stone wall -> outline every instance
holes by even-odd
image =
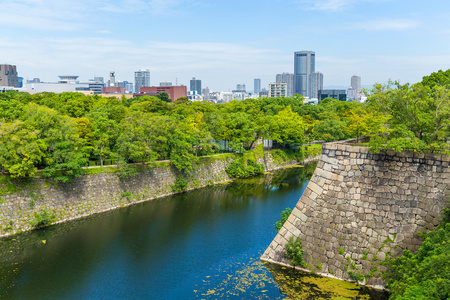
[[[47,179],[39,178],[18,182],[17,192],[6,194],[0,196],[0,237],[32,229],[30,223],[34,218],[33,214],[43,210],[52,211],[56,214],[57,222],[62,222],[83,217],[140,202],[176,193],[172,190],[179,174],[166,162],[153,167],[147,166],[141,166],[138,175],[121,180],[114,172],[114,168],[105,168],[103,173],[88,175],[75,179],[71,184],[61,184]],[[189,180],[188,189],[193,189],[229,180],[231,179],[225,170],[230,162],[234,160],[235,156],[225,155],[211,156],[202,158],[194,168],[193,174]],[[298,163],[297,161],[278,161],[268,154],[257,161],[265,165],[266,170],[271,170]]]
[[[323,144],[322,153],[311,181],[287,221],[262,256],[262,260],[281,264],[290,265],[290,261],[285,256],[285,246],[291,236],[300,238],[305,252],[304,258],[308,265],[306,269],[323,275],[351,281],[350,273],[365,275],[365,284],[380,288],[384,285],[381,275],[385,268],[382,263],[387,257],[399,255],[405,249],[416,251],[422,242],[417,233],[435,228],[442,219],[442,209],[449,199],[450,170],[449,166],[450,156],[409,152],[397,153],[391,150],[378,154],[369,153],[368,148],[351,146],[338,143]]]

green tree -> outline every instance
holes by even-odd
[[[83,155],[78,149],[81,145],[81,139],[79,138],[77,125],[74,119],[60,114],[56,111],[47,107],[38,105],[33,103],[24,106],[24,111],[21,117],[28,129],[28,130],[37,132],[37,138],[45,144],[45,154],[44,159],[46,166],[43,172],[44,176],[52,177],[60,181],[66,182],[70,181],[75,177],[81,176],[82,172],[82,167],[86,164],[86,160]]]
[[[45,155],[44,151],[48,148],[43,139],[39,139],[39,130],[29,130],[26,126],[24,122],[17,120],[12,123],[4,123],[0,124],[0,165],[3,171],[7,171],[12,177],[31,177],[36,174],[38,164],[43,161]]]

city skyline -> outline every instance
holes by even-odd
[[[251,87],[255,78],[261,78],[261,87],[267,87],[274,75],[286,72],[293,73],[292,53],[304,49],[316,52],[316,69],[325,74],[324,86],[349,86],[348,79],[355,73],[363,79],[362,86],[386,82],[390,79],[413,83],[434,71],[450,69],[449,40],[441,38],[448,35],[450,3],[439,0],[430,5],[402,0],[338,0],[248,1],[244,3],[233,1],[212,3],[202,0],[153,0],[89,1],[85,0],[13,1],[0,1],[2,31],[0,55],[0,64],[16,65],[19,74],[24,80],[38,78],[47,82],[55,81],[58,75],[78,75],[83,82],[96,76],[106,77],[110,70],[115,70],[118,81],[133,80],[135,70],[147,69],[151,70],[153,83],[168,81],[188,86],[192,76],[196,76],[213,90],[232,90],[239,81]],[[284,29],[281,34],[273,24],[282,20]],[[240,22],[223,22],[229,15]],[[239,4],[239,12],[233,9]]]

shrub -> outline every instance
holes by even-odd
[[[188,183],[188,181],[185,177],[181,176],[177,176],[175,184],[172,186],[172,190],[175,192],[185,191],[187,189],[189,181]]]
[[[286,208],[281,214],[281,219],[275,223],[275,229],[277,232],[280,231],[284,223],[286,222],[292,211],[292,209],[290,208]]]
[[[382,276],[387,280],[387,286],[391,292],[390,299],[450,299],[450,274],[449,270],[450,252],[450,223],[448,219],[449,215],[447,210],[444,217],[446,224],[442,224],[439,229],[427,233],[423,235],[424,240],[416,255],[408,250],[404,250],[403,256],[393,259],[388,260],[389,271]]]
[[[45,227],[53,223],[56,219],[54,212],[43,209],[39,212],[34,212],[33,214],[34,218],[35,219],[30,222],[31,226],[35,227],[36,228],[40,228]]]
[[[362,274],[358,272],[354,272],[350,270],[349,272],[348,270],[348,274],[352,280],[353,279],[355,281],[361,281],[365,278],[364,277]]]
[[[291,261],[292,265],[296,266],[297,265],[302,267],[306,267],[306,263],[303,258],[304,252],[300,238],[297,237],[294,242],[294,238],[291,236],[288,243],[286,245],[286,257],[290,259],[291,259]]]
[[[227,172],[230,177],[237,178],[243,178],[256,175],[261,174],[264,172],[264,166],[261,164],[257,163],[254,159],[250,158],[248,158],[246,162],[241,158],[242,159],[235,160],[229,164],[225,171]]]

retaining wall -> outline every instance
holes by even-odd
[[[417,233],[435,228],[442,219],[442,209],[448,202],[450,195],[449,189],[450,179],[449,156],[444,155],[388,151],[378,154],[369,153],[368,148],[351,146],[338,143],[323,144],[322,152],[316,169],[311,180],[289,218],[262,256],[262,260],[281,264],[290,265],[290,260],[285,257],[285,246],[291,236],[300,238],[305,252],[304,258],[308,264],[307,269],[323,275],[351,281],[350,272],[365,275],[364,284],[382,288],[384,283],[380,275],[386,268],[381,264],[388,256],[398,256],[405,248],[415,252],[422,242]]]
[[[56,215],[58,223],[79,218],[144,201],[168,195],[174,194],[173,188],[176,182],[177,173],[167,162],[155,167],[143,166],[137,175],[122,180],[114,173],[103,173],[92,175],[86,175],[76,179],[71,184],[63,184],[41,178],[30,179],[20,183],[16,192],[0,196],[0,237],[8,236],[20,232],[32,229],[30,223],[34,218],[33,213],[44,210],[53,211]],[[214,156],[199,159],[200,161],[195,167],[186,189],[193,189],[229,180],[231,179],[225,171],[227,167],[235,158],[231,156]],[[260,158],[258,162],[263,163],[268,171],[298,163],[297,161],[288,161],[284,162],[275,160],[270,154],[266,154],[265,158]]]

